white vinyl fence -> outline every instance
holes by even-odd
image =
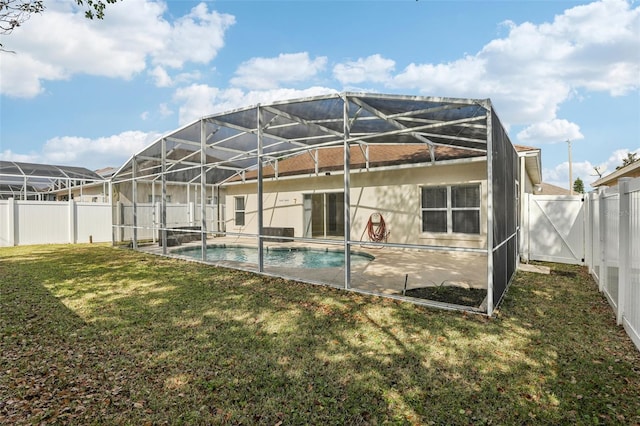
[[[73,200],[67,202],[41,201],[27,201],[10,199],[0,201],[0,246],[9,246],[42,244],[97,242],[112,242],[112,211],[110,203],[77,202]]]
[[[616,314],[618,323],[623,325],[635,344],[640,350],[640,179],[622,178],[619,182],[619,186],[589,193],[586,199],[585,217],[586,231],[586,262],[590,272],[598,284],[599,288],[606,296]]]
[[[0,247],[39,244],[54,244],[96,242],[129,241],[133,239],[133,207],[118,203],[112,207],[110,203],[79,202],[74,200],[61,202],[53,201],[34,201],[9,199],[0,201]],[[160,226],[160,204],[138,203],[136,216],[138,239],[156,240]],[[166,208],[167,228],[200,225],[202,214],[201,205],[189,204],[168,204]],[[220,230],[217,206],[206,205],[207,231],[214,232]]]
[[[155,242],[158,237],[158,232],[161,228],[161,203],[136,203],[134,221],[134,205],[128,205],[118,202],[114,207],[115,241],[132,241],[134,236],[133,230],[136,229],[138,240],[151,240]],[[202,211],[201,206],[192,202],[184,204],[166,204],[166,228],[176,228],[201,225]],[[206,228],[208,232],[217,232],[221,229],[219,225],[218,210],[215,205],[206,205]]]
[[[572,264],[585,264],[585,245],[584,204],[582,195],[573,195],[557,196],[526,194],[524,201],[524,221],[520,252],[522,258],[526,260],[536,260]]]

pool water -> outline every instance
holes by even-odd
[[[264,248],[264,265],[305,268],[328,268],[344,266],[344,251],[339,251],[304,248]],[[224,245],[207,246],[206,257],[208,262],[231,261],[258,264],[258,248],[251,247]],[[374,256],[362,253],[351,252],[351,265],[363,265],[373,260]],[[175,250],[174,253],[198,259],[202,258],[201,246]]]

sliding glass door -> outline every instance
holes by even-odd
[[[344,192],[333,192],[331,193],[326,193],[304,194],[304,209],[305,237],[310,238],[344,237]]]

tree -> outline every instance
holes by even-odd
[[[622,165],[616,167],[616,170],[620,169],[635,162],[640,160],[640,158],[637,157],[637,153],[635,153],[629,152],[628,154],[627,152],[627,157],[623,159],[623,161]]]
[[[33,13],[41,13],[44,9],[43,0],[0,0],[0,34],[5,35],[9,34],[27,20]]]
[[[44,0],[0,0],[0,35],[7,35],[26,21],[34,14],[41,14],[45,9]],[[115,3],[120,0],[74,0],[77,5],[85,9],[84,13],[86,18],[91,20],[104,18],[104,11],[107,5]],[[0,51],[4,50],[2,42],[0,44]]]
[[[578,177],[574,182],[573,187],[573,191],[576,193],[580,194],[584,193],[584,184],[582,180]]]

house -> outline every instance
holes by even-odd
[[[542,182],[535,186],[533,193],[535,195],[571,195],[571,191],[562,187],[561,187],[544,182]]]
[[[480,152],[451,146],[436,146],[433,152],[434,162],[427,147],[419,145],[371,145],[350,147],[351,240],[367,240],[366,228],[372,215],[381,215],[387,229],[386,242],[410,245],[479,248],[487,248],[487,223],[486,219],[488,194],[486,155]],[[344,238],[343,147],[325,147],[295,155],[263,166],[263,206],[264,228],[291,228],[293,236],[305,238]],[[257,233],[257,201],[256,188],[257,170],[250,170],[221,184],[226,231],[234,233]],[[540,182],[539,149],[521,146],[515,146],[523,164],[522,191],[530,191]],[[514,193],[514,198],[523,199]]]
[[[53,165],[8,161],[0,161],[0,199],[32,200],[61,201],[72,199],[79,201],[108,202],[108,181],[97,173],[82,167]]]
[[[619,178],[631,178],[640,177],[640,160],[639,160],[618,169],[611,173],[605,176],[601,177],[590,185],[595,188],[608,186],[607,187],[617,186]]]
[[[131,211],[114,224],[131,238],[132,247],[137,248],[141,231],[157,230],[163,253],[167,254],[166,235],[180,231],[201,233],[202,249],[213,237],[240,238],[254,243],[258,251],[257,272],[265,273],[263,244],[279,232],[297,245],[315,242],[344,250],[344,288],[353,289],[350,254],[353,247],[386,247],[389,251],[412,250],[425,254],[446,253],[441,269],[455,274],[466,267],[457,255],[472,254],[484,264],[476,270],[487,289],[486,311],[490,314],[504,294],[517,266],[517,240],[523,194],[541,182],[539,149],[513,147],[489,99],[474,99],[359,93],[348,92],[262,104],[206,116],[166,134],[130,158],[112,177],[112,184],[124,211]],[[386,228],[372,240],[365,231],[371,222]],[[294,269],[276,274],[299,279],[303,271]],[[180,217],[171,218],[173,205],[184,202]]]

